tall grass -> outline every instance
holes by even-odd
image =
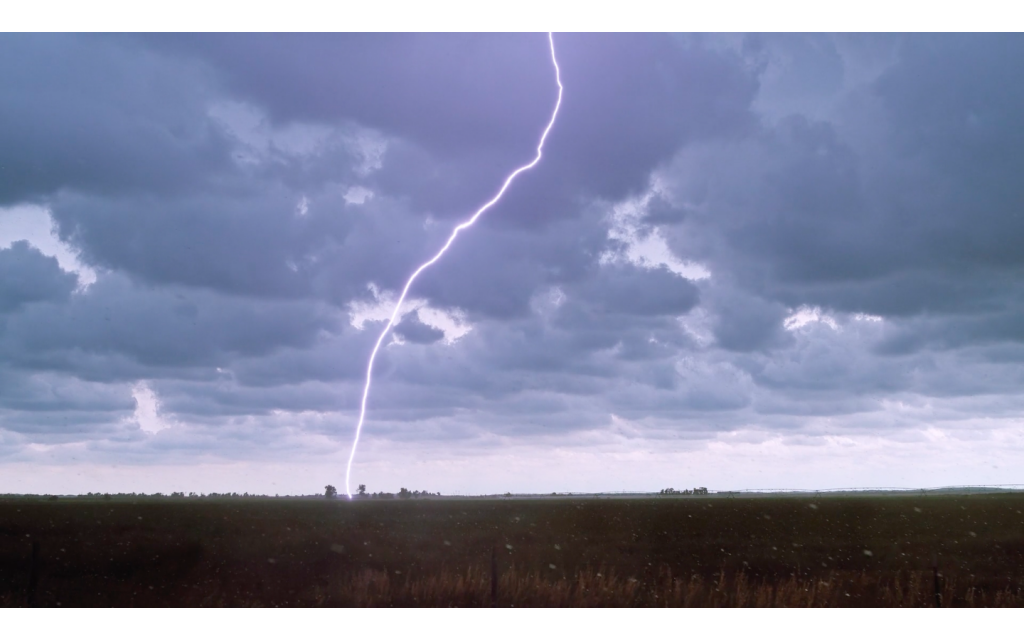
[[[888,578],[861,572],[833,572],[825,579],[800,579],[792,577],[777,583],[751,580],[744,572],[729,576],[723,570],[716,579],[708,580],[700,576],[676,577],[667,567],[650,583],[597,570],[584,570],[571,577],[552,580],[534,572],[520,571],[514,567],[499,577],[498,606],[513,607],[833,607],[864,606],[887,607],[935,607],[933,575],[929,572],[899,572]],[[449,571],[419,576],[401,576],[381,571],[365,570],[341,584],[315,594],[315,604],[325,606],[394,607],[482,607],[491,605],[490,573],[478,566],[461,572]],[[970,581],[953,578],[941,580],[942,606],[963,607],[1018,607],[1024,605],[1024,593],[1015,589],[983,590]]]

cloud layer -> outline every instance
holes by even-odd
[[[542,162],[420,279],[378,364],[367,427],[367,459],[354,475],[375,487],[419,486],[444,491],[615,489],[710,484],[717,465],[754,465],[740,474],[749,487],[1008,482],[1023,450],[1024,360],[1024,141],[1017,121],[1024,108],[1024,39],[1014,35],[559,35],[555,37],[566,96]],[[355,421],[366,357],[407,275],[531,153],[557,93],[543,35],[201,35],[10,35],[0,44],[0,289],[0,457],[9,486],[31,487],[24,470],[50,464],[67,492],[127,481],[113,467],[159,470],[168,483],[188,481],[168,469],[203,467],[211,491],[221,477],[249,478],[251,491],[311,492],[328,481],[302,477],[341,469]],[[885,472],[882,459],[904,465],[903,477]],[[274,467],[276,476],[237,471]]]

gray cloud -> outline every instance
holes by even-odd
[[[267,302],[217,296],[201,290],[152,289],[135,285],[121,276],[109,275],[90,287],[87,293],[73,296],[69,301],[38,303],[8,316],[0,342],[0,352],[5,362],[32,369],[69,371],[85,379],[124,380],[161,374],[182,375],[190,368],[208,369],[228,364],[236,357],[267,355],[282,347],[312,347],[321,332],[328,332],[337,326],[337,316],[321,305],[286,302]]]
[[[144,191],[159,195],[192,190],[207,181],[214,172],[230,171],[229,148],[222,132],[205,118],[205,103],[210,99],[208,76],[201,68],[183,59],[159,55],[149,50],[129,46],[115,38],[92,35],[9,34],[0,44],[0,82],[6,88],[0,102],[0,205],[39,200],[59,190],[68,189],[107,194]]]
[[[1021,61],[1024,39],[1014,35],[557,35],[566,98],[540,163],[416,282],[410,296],[424,306],[403,318],[377,361],[370,432],[382,442],[447,443],[468,455],[511,437],[529,447],[571,433],[582,442],[705,441],[749,430],[794,443],[833,432],[913,440],[908,431],[980,416],[996,421],[1020,416],[1024,222]],[[256,460],[268,449],[299,457],[346,444],[380,314],[353,326],[357,313],[393,298],[413,269],[436,252],[455,224],[492,196],[507,171],[529,160],[556,94],[543,35],[194,35],[13,35],[0,43],[0,206],[35,204],[48,210],[58,239],[98,276],[89,287],[27,242],[0,248],[0,457],[29,456],[29,444],[84,444],[96,459],[153,463],[199,456]],[[168,428],[152,434],[136,425],[140,384],[152,391]],[[467,330],[451,341],[427,319],[438,313]]]
[[[13,311],[28,303],[52,300],[62,301],[67,299],[77,284],[77,278],[74,274],[63,272],[55,258],[45,256],[25,241],[16,241],[8,249],[0,249],[0,313]]]
[[[432,344],[440,340],[444,337],[444,332],[440,330],[423,323],[418,316],[414,317],[407,317],[394,329],[395,333],[407,341],[417,344]]]

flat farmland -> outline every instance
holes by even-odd
[[[628,499],[571,498],[519,499],[456,498],[336,500],[301,498],[0,498],[0,604],[7,606],[948,606],[1020,606],[1024,601],[1024,495],[1013,492],[969,495],[907,495],[764,497],[675,496]]]

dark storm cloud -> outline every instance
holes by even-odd
[[[201,290],[141,287],[120,276],[108,275],[82,293],[62,302],[37,303],[7,317],[0,339],[0,354],[4,361],[28,368],[69,371],[85,379],[123,380],[180,368],[199,367],[210,368],[229,364],[235,357],[267,355],[282,347],[311,347],[319,334],[337,327],[337,314],[319,303],[269,302],[215,295]]]
[[[0,370],[0,398],[5,409],[43,414],[59,412],[62,422],[66,423],[68,414],[73,413],[124,411],[133,408],[131,398],[123,388],[110,387],[104,384],[85,382],[47,373],[40,373],[24,376],[7,368]]]
[[[1020,132],[1009,124],[1024,105],[1024,95],[1015,81],[1024,40],[1014,37],[905,36],[898,39],[897,61],[867,85],[852,88],[827,122],[799,113],[784,116],[739,146],[709,148],[706,154],[680,165],[681,200],[699,203],[699,210],[709,217],[670,232],[679,251],[699,255],[741,278],[745,287],[791,304],[824,304],[840,310],[904,316],[930,310],[965,311],[1005,292],[1021,260],[1016,247],[1024,237],[1024,192],[1017,177],[1024,168],[1024,146],[1015,142]]]
[[[914,385],[914,372],[929,366],[927,359],[918,357],[894,361],[884,358],[878,358],[863,346],[876,338],[881,329],[862,322],[848,322],[840,331],[818,322],[800,329],[800,336],[793,338],[793,346],[783,354],[753,354],[750,358],[736,362],[759,386],[798,401],[816,394],[834,402],[866,395],[892,393],[909,389]]]
[[[630,266],[600,268],[598,278],[586,285],[583,295],[603,310],[631,315],[665,315],[678,316],[689,312],[698,302],[699,294],[696,286],[665,268],[647,269]]]
[[[67,189],[108,194],[139,191],[161,194],[193,190],[210,178],[211,172],[229,170],[229,147],[221,131],[207,120],[205,110],[209,97],[206,73],[186,60],[159,55],[109,37],[94,35],[5,34],[0,40],[0,156],[0,206],[27,200],[38,200],[58,190]]]
[[[162,49],[202,60],[215,68],[229,92],[266,107],[275,121],[311,121],[332,122],[351,119],[427,146],[471,150],[476,146],[497,148],[521,145],[520,154],[533,146],[516,127],[524,123],[543,125],[555,94],[545,35],[473,34],[195,34],[147,36],[145,40]]]
[[[408,142],[397,146],[377,182],[383,190],[409,197],[441,216],[461,215],[488,198],[507,171],[531,158],[539,131],[547,121],[557,93],[545,37],[541,34],[523,35],[297,35],[157,36],[152,39],[158,49],[174,51],[205,61],[234,95],[264,107],[278,121],[357,122]],[[748,108],[756,92],[756,79],[738,56],[704,49],[664,35],[559,34],[556,45],[567,90],[548,148],[547,170],[522,177],[533,186],[510,191],[502,216],[506,224],[542,224],[553,216],[570,215],[563,207],[581,194],[614,199],[643,187],[650,169],[669,158],[684,141],[737,135],[754,124]]]
[[[9,248],[0,250],[0,313],[13,311],[28,303],[51,300],[66,300],[77,285],[77,278],[74,274],[65,272],[61,269],[56,259],[44,255],[24,241],[17,241]]]
[[[648,227],[654,227],[677,224],[684,222],[686,217],[686,209],[674,205],[661,196],[657,196],[650,199],[641,222]]]
[[[568,34],[558,36],[559,60],[567,86],[558,125],[552,132],[544,163],[550,170],[524,176],[527,187],[511,192],[494,217],[503,225],[542,225],[553,216],[566,215],[566,210],[581,197],[616,200],[644,190],[651,170],[670,159],[679,148],[694,142],[738,137],[754,128],[755,118],[749,108],[757,90],[757,77],[738,55],[706,49],[672,37],[613,34]]]
[[[970,346],[981,346],[994,343],[1024,343],[1024,307],[1018,305],[1001,311],[977,312],[968,315],[940,316],[927,315],[913,318],[896,327],[875,346],[880,354],[901,354],[912,353],[925,348],[932,350],[947,350]]]
[[[511,165],[531,156],[536,136],[548,118],[556,93],[544,35],[381,35],[358,34],[210,35],[147,37],[157,49],[204,61],[217,74],[230,95],[264,107],[275,122],[356,122],[407,142],[395,146],[392,160],[377,180],[384,190],[410,198],[450,218],[485,199]]]
[[[602,225],[600,211],[586,211],[572,218],[555,220],[543,231],[504,228],[495,219],[499,214],[484,219],[463,234],[463,240],[446,254],[444,260],[417,282],[417,290],[442,305],[459,307],[485,316],[503,318],[521,317],[530,312],[530,302],[535,293],[545,286],[578,282],[591,277],[601,254],[608,244],[606,229]]]
[[[131,417],[135,405],[128,385],[110,384],[106,381],[92,382],[79,379],[62,372],[44,371],[27,371],[6,365],[0,366],[0,430],[7,434],[18,434],[24,437],[22,444],[34,442],[45,444],[73,443],[98,439],[122,437],[125,430],[124,421]],[[4,454],[4,447],[0,446],[0,457]]]
[[[109,198],[67,196],[56,199],[52,209],[62,237],[81,249],[82,257],[91,264],[130,273],[156,284],[180,284],[229,292],[274,297],[309,295],[313,285],[308,258],[333,240],[344,242],[352,223],[343,216],[316,215],[322,208],[301,219],[297,214],[298,197],[281,189],[248,189],[242,192],[174,198],[133,197]]]
[[[783,331],[783,321],[787,314],[787,310],[783,305],[752,295],[725,291],[712,303],[717,316],[713,331],[718,345],[725,350],[743,352],[782,346],[792,342],[792,338]]]
[[[395,327],[395,333],[405,340],[417,344],[433,344],[444,337],[444,332],[440,330],[427,325],[420,321],[418,315],[404,318],[399,326]]]
[[[1024,39],[1018,36],[770,35],[748,37],[555,34],[566,96],[541,162],[417,281],[409,297],[458,316],[470,332],[453,342],[416,312],[405,317],[379,355],[371,407],[374,433],[404,441],[546,436],[608,427],[612,416],[635,423],[631,437],[700,437],[751,425],[787,433],[816,418],[883,411],[893,399],[916,395],[991,404],[993,414],[1012,415],[1024,340],[1024,199],[1022,135]],[[349,312],[386,300],[447,239],[452,227],[493,195],[509,170],[530,161],[557,94],[544,35],[202,35],[6,36],[0,48],[0,206],[33,202],[48,208],[58,235],[98,277],[91,285],[23,242],[0,248],[0,430],[34,442],[96,441],[95,449],[156,460],[163,452],[220,453],[243,458],[260,449],[303,450],[284,433],[348,438],[346,418],[358,405],[367,356],[383,323],[372,318],[356,329]],[[144,380],[175,427],[150,438],[131,423],[136,383]],[[636,247],[617,229],[616,205],[650,195],[635,219]],[[679,261],[703,264],[711,276],[696,282],[677,275]],[[662,237],[675,255],[657,253]]]
[[[813,122],[800,115],[793,115],[736,145],[708,149],[709,157],[694,165],[679,167],[679,177],[686,182],[685,200],[694,201],[702,213],[713,218],[690,220],[696,225],[709,224],[708,233],[723,241],[725,246],[687,247],[691,252],[726,251],[723,267],[756,288],[777,282],[839,281],[870,276],[884,266],[877,262],[896,247],[877,247],[874,241],[874,216],[865,209],[857,157],[829,123]],[[707,236],[694,239],[688,225],[674,227],[670,233],[684,242],[707,241]]]
[[[191,73],[200,82],[180,95],[190,106],[173,112],[167,99],[151,111],[140,108],[135,120],[155,130],[174,130],[162,114],[175,114],[185,129],[206,132],[225,147],[221,165],[193,162],[205,175],[187,182],[191,192],[175,196],[145,183],[119,196],[67,194],[51,203],[61,237],[81,249],[88,263],[130,273],[156,283],[176,283],[255,295],[318,295],[341,301],[364,295],[367,281],[394,288],[446,231],[421,234],[412,220],[391,216],[363,224],[372,235],[361,237],[331,181],[353,181],[351,153],[284,159],[248,167],[237,163],[238,141],[207,113],[212,103],[228,98],[249,100],[282,128],[293,122],[318,122],[337,127],[349,121],[379,129],[390,142],[384,167],[364,181],[379,192],[410,197],[437,217],[463,216],[493,192],[508,169],[527,160],[555,99],[553,78],[544,36],[246,36],[242,35],[32,41],[27,44],[57,59],[63,46],[86,48],[83,58],[139,50],[139,62],[177,73],[157,87],[170,92]],[[737,57],[685,46],[667,37],[565,36],[558,44],[573,91],[567,96],[544,163],[548,170],[525,175],[508,196],[533,198],[495,209],[483,223],[500,229],[525,224],[549,225],[575,212],[580,194],[614,197],[642,188],[650,168],[667,159],[681,141],[731,134],[751,124],[748,108],[756,84]],[[425,291],[443,303],[505,316],[522,314],[535,287],[576,273],[599,252],[602,231],[592,218],[541,236],[506,238],[500,232],[457,248]],[[136,96],[129,104],[155,100],[137,77],[112,72],[100,61],[94,62],[115,95]],[[74,155],[102,168],[102,152],[147,168],[174,156],[153,143],[153,163],[108,146],[103,149],[84,148]],[[72,177],[52,188],[103,192]],[[301,220],[293,215],[300,198],[308,198],[311,215]],[[43,74],[36,84],[54,83],[69,72],[57,64],[56,79]],[[545,244],[552,246],[551,260],[539,259],[532,251]],[[592,243],[584,254],[559,238]],[[55,158],[42,163],[55,172],[63,165]],[[83,80],[73,86],[87,93],[91,85]],[[321,166],[334,166],[334,176],[319,172]],[[504,260],[483,260],[482,250]],[[458,251],[473,252],[460,264]],[[67,102],[88,102],[74,93]],[[51,115],[66,124],[63,113]]]

